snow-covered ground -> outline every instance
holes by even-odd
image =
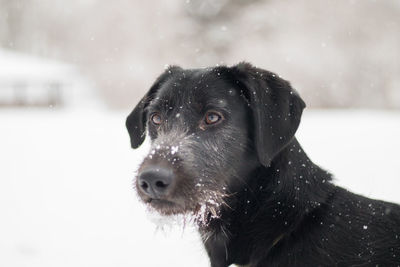
[[[99,111],[37,110],[0,110],[0,266],[54,267],[121,266],[159,267],[163,266],[186,267],[208,266],[208,261],[196,235],[189,227],[183,232],[179,226],[165,232],[156,231],[144,207],[138,200],[131,186],[135,168],[143,154],[144,150],[131,151],[124,123],[127,113]],[[299,140],[312,159],[335,174],[337,183],[364,195],[400,203],[399,189],[400,185],[400,112],[360,111],[314,111],[306,110],[298,134]]]

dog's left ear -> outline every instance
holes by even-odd
[[[291,86],[289,82],[270,72],[253,66],[248,63],[240,63],[230,69],[236,82],[240,87],[248,101],[253,114],[254,122],[254,130],[255,146],[260,162],[265,166],[269,166],[273,158],[292,140],[299,125],[302,112],[305,107],[305,103]]]
[[[143,142],[145,138],[146,134],[146,113],[145,109],[146,107],[154,97],[154,96],[162,84],[178,71],[183,69],[177,66],[170,66],[167,70],[158,77],[149,90],[136,106],[126,119],[126,125],[130,138],[132,148],[136,148],[140,146]]]

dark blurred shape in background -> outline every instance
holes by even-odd
[[[132,107],[149,87],[166,64],[178,64],[188,68],[224,64],[231,65],[243,60],[273,71],[288,79],[301,93],[310,107],[334,108],[400,108],[400,2],[396,0],[339,0],[335,1],[303,0],[296,1],[282,0],[181,0],[155,1],[124,0],[112,1],[87,0],[77,1],[50,0],[0,0],[0,52],[33,55],[40,58],[64,62],[78,70],[81,76],[87,77],[95,83],[100,101],[105,102],[109,107],[118,109]],[[62,79],[49,79],[47,96],[38,102],[61,105],[65,101],[60,94],[64,87]],[[21,104],[18,94],[23,91],[24,81],[5,86],[5,71],[0,75],[0,105],[7,100],[1,93],[11,89],[14,99],[10,103]],[[7,68],[7,64],[14,64],[3,60],[0,64],[0,72]],[[95,98],[94,94],[84,93],[82,97]],[[77,86],[83,90],[86,86]]]

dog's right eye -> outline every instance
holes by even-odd
[[[205,117],[205,123],[208,125],[215,124],[222,120],[222,115],[216,112],[214,112],[210,111],[209,113],[208,111]]]
[[[158,125],[160,125],[162,123],[162,119],[159,113],[153,113],[150,118],[153,124]]]

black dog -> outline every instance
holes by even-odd
[[[276,266],[400,266],[400,205],[369,199],[349,192],[331,183],[331,175],[311,162],[294,136],[305,104],[289,83],[273,73],[254,67],[247,63],[241,63],[232,67],[221,66],[212,68],[184,70],[178,67],[171,67],[161,75],[129,116],[126,123],[130,135],[132,148],[136,148],[144,141],[147,130],[152,141],[151,151],[140,166],[136,184],[138,193],[143,201],[162,214],[190,214],[194,216],[213,267],[226,267],[233,263],[255,267]]]

